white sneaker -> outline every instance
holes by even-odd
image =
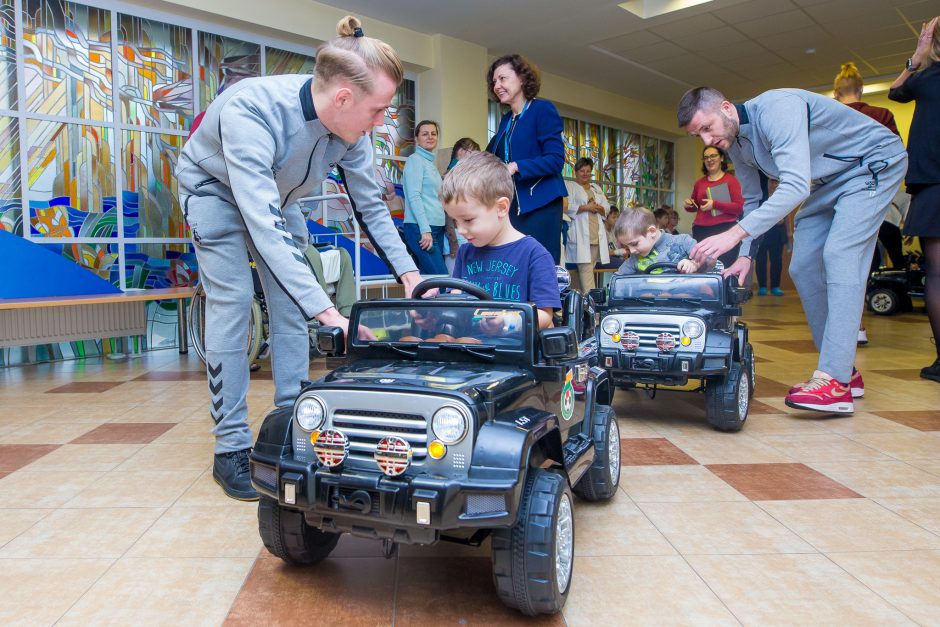
[[[867,333],[865,329],[859,329],[857,337],[857,345],[863,345],[867,344],[869,340],[868,341]]]

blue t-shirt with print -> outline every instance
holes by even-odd
[[[477,247],[465,243],[458,249],[452,277],[468,281],[484,289],[491,294],[494,300],[534,303],[537,308],[561,308],[560,295],[553,259],[546,249],[534,238],[527,236],[504,245]]]

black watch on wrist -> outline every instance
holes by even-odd
[[[905,65],[905,69],[910,72],[914,72],[918,70],[920,65],[916,66],[913,63],[912,57],[906,60]]]

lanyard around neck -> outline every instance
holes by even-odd
[[[507,163],[511,161],[510,144],[515,125],[522,117],[526,112],[532,101],[527,99],[524,106],[518,115],[513,115],[503,139],[503,151],[504,159]]]

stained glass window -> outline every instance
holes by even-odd
[[[0,229],[17,234],[22,234],[21,183],[19,144],[19,128],[16,119],[8,116],[0,116]]]
[[[193,286],[197,278],[197,265],[194,251],[191,244],[142,243],[125,245],[125,288],[149,289],[179,286]],[[112,279],[116,280],[117,276],[113,274]]]
[[[268,46],[265,50],[265,69],[266,75],[301,74],[308,74],[312,73],[315,63],[315,57],[293,52],[292,52]]]
[[[226,88],[244,78],[260,76],[260,63],[261,45],[203,32],[199,32],[200,67],[200,104],[203,111],[214,98]]]
[[[122,140],[123,190],[122,200],[123,212],[123,223],[125,234],[132,237],[161,238],[179,238],[189,236],[179,203],[177,181],[174,173],[183,141],[183,136],[139,131],[124,131]]]
[[[121,52],[117,69],[119,78],[122,119],[128,124],[186,130],[193,119],[192,41],[190,29],[146,19],[120,14],[118,35]]]
[[[0,0],[0,108],[13,109],[17,107],[16,44],[15,8],[13,0]]]
[[[26,108],[29,112],[99,121],[110,121],[112,116],[111,47],[111,12],[74,3],[42,0],[24,0],[24,75]]]
[[[113,161],[112,130],[104,127],[35,120],[27,120],[27,148],[31,233],[36,236],[51,237],[117,237],[117,230]]]
[[[415,104],[415,81],[405,79],[398,88],[390,106],[387,110],[384,123],[373,130],[373,140],[376,154],[404,157],[410,156],[414,148]]]

